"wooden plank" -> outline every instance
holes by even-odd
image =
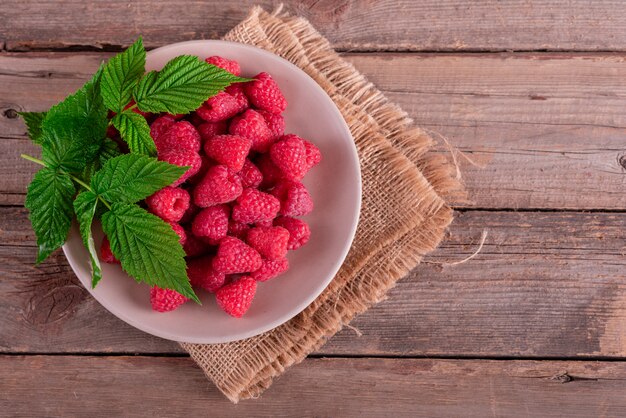
[[[358,337],[353,330],[346,329],[330,340],[318,353],[340,355],[390,355],[567,357],[594,356],[626,358],[626,214],[468,212],[458,214],[449,237],[438,250],[391,291],[388,298],[351,323],[364,335]],[[180,353],[180,348],[174,343],[147,336],[113,317],[95,302],[76,280],[62,254],[37,267],[31,264],[35,256],[33,237],[28,230],[25,209],[0,207],[0,317],[4,318],[0,332],[0,352],[103,352]],[[483,229],[488,229],[488,237],[480,254],[468,263],[451,266],[438,264],[464,259],[475,250]]]
[[[513,50],[625,50],[626,46],[626,11],[620,1],[610,0],[585,1],[573,0],[528,1],[524,2],[488,0],[477,2],[462,2],[450,0],[426,0],[418,2],[407,0],[387,0],[372,2],[349,0],[336,1],[286,0],[286,9],[308,18],[332,43],[335,48],[353,50],[380,50],[439,51],[462,50],[474,51]],[[241,0],[227,3],[214,0],[199,2],[172,0],[165,3],[156,0],[128,1],[112,0],[107,2],[66,0],[60,1],[6,0],[0,18],[0,40],[10,50],[26,50],[36,48],[80,47],[113,48],[129,44],[141,33],[150,47],[192,39],[218,38],[239,22],[253,5],[258,4],[270,11],[280,0]]]
[[[460,158],[466,183],[475,207],[492,208],[604,209],[626,210],[626,147],[626,116],[623,111],[626,106],[626,64],[623,57],[609,54],[515,54],[511,55],[349,54],[347,58],[423,126],[447,137],[482,168],[469,164]],[[0,54],[0,83],[5,87],[0,96],[0,137],[0,153],[6,156],[0,171],[0,204],[21,204],[27,183],[37,167],[19,158],[20,152],[35,152],[35,148],[25,138],[25,128],[10,110],[43,110],[80,86],[106,55],[94,54]],[[438,152],[448,152],[445,146]]]
[[[624,416],[626,412],[626,363],[616,362],[500,361],[406,359],[308,359],[302,364],[292,368],[258,399],[232,405],[206,379],[189,358],[57,356],[0,356],[0,365],[4,375],[0,382],[0,409],[12,415],[23,416],[205,416],[303,416],[382,417],[392,411],[395,417],[447,417],[452,416],[475,417],[495,416],[502,417],[555,417]]]

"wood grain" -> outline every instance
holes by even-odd
[[[568,357],[594,356],[626,358],[626,214],[475,212],[467,212],[458,215],[444,244],[389,293],[389,299],[372,308],[352,323],[363,335],[358,337],[353,330],[346,329],[330,340],[318,353],[338,355],[388,355]],[[96,303],[80,285],[60,253],[37,268],[31,264],[35,256],[33,237],[28,228],[25,209],[0,207],[0,317],[4,318],[0,333],[0,352],[97,352],[180,353],[176,344],[148,336],[116,319]],[[488,229],[488,238],[480,254],[469,263],[452,266],[439,264],[464,259],[475,250],[483,229]]]
[[[417,2],[409,0],[336,0],[283,0],[287,9],[309,19],[332,43],[334,47],[344,50],[473,51],[530,50],[609,50],[622,51],[626,49],[626,12],[622,2],[613,0],[598,0],[591,2],[582,0],[518,1],[485,0],[480,2],[461,2],[450,0],[426,0]],[[157,0],[128,1],[30,0],[5,0],[0,18],[0,41],[10,50],[27,50],[39,48],[72,48],[77,47],[116,48],[130,44],[140,33],[149,47],[193,39],[218,38],[239,22],[253,5],[258,4],[270,10],[280,2],[276,0],[242,0],[225,3],[217,0],[199,1],[171,0],[165,3]]]
[[[308,359],[282,376],[261,398],[231,405],[206,379],[189,358],[57,356],[0,356],[0,368],[8,379],[0,379],[0,410],[19,416],[186,416],[289,416],[310,417],[314,416],[375,417],[387,416],[391,408],[395,417],[483,417],[487,416],[508,417],[580,417],[599,416],[616,417],[626,415],[626,364],[610,362],[507,361],[380,359]]]
[[[475,207],[488,208],[605,209],[626,210],[626,114],[622,111],[626,106],[626,64],[624,57],[608,54],[516,54],[512,55],[348,54],[348,58],[393,100],[400,105],[422,126],[443,135],[474,161],[474,166],[458,155],[466,183]],[[0,92],[0,153],[6,156],[0,170],[0,204],[21,204],[26,186],[37,167],[19,158],[21,152],[36,152],[25,136],[25,128],[13,110],[44,110],[81,85],[106,55],[94,54],[30,53],[0,55],[0,84],[6,87]],[[450,152],[444,145],[437,152]]]

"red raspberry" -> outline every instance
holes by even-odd
[[[199,126],[206,122],[204,119],[202,119],[195,111],[188,116],[188,120],[199,130]]]
[[[275,183],[282,178],[282,174],[280,170],[272,161],[269,155],[265,154],[267,155],[262,155],[256,160],[256,164],[262,174],[262,182],[260,185],[261,188],[268,188],[274,186]]]
[[[197,213],[199,212],[200,208],[197,206],[192,202],[191,201],[188,208],[185,212],[179,222],[179,223],[184,224],[191,222]]]
[[[309,227],[307,223],[299,219],[288,217],[281,217],[274,220],[274,225],[283,227],[288,230],[290,236],[288,244],[288,250],[296,250],[307,243],[311,234]]]
[[[228,134],[228,126],[226,121],[216,122],[204,122],[197,127],[200,134],[203,143],[215,136],[219,135]]]
[[[306,162],[309,169],[315,166],[321,162],[322,156],[320,150],[312,143],[306,140],[303,141],[305,147],[306,155]]]
[[[150,126],[150,133],[152,138],[156,143],[159,137],[172,127],[176,122],[172,116],[168,115],[164,115],[157,118]]]
[[[234,135],[218,135],[205,142],[204,146],[204,150],[207,155],[220,164],[224,165],[236,172],[242,169],[247,156],[250,150],[252,143],[250,139]]]
[[[106,135],[107,137],[112,139],[118,137],[119,133],[119,132],[113,125],[109,126],[108,125]]]
[[[183,248],[187,257],[194,257],[208,253],[211,249],[211,247],[198,238],[194,236],[189,228],[186,231],[186,236],[187,238]]]
[[[280,170],[283,177],[289,180],[298,181],[302,179],[308,170],[306,149],[302,139],[295,135],[287,135],[282,137],[279,141],[272,145],[270,149],[270,156],[273,162]]]
[[[270,192],[279,199],[281,203],[280,215],[295,217],[303,216],[309,213],[313,210],[314,205],[309,193],[304,185],[299,182],[293,182],[286,180],[280,180]]]
[[[184,118],[187,115],[185,114],[166,114],[176,120],[180,120]]]
[[[240,177],[226,167],[221,165],[217,165],[210,168],[205,176],[195,188],[193,194],[194,203],[200,207],[208,207],[218,204],[230,202],[240,196],[243,190]]]
[[[232,117],[245,109],[237,98],[225,92],[221,92],[211,97],[200,107],[196,110],[196,114],[208,122],[216,122],[223,121]]]
[[[100,258],[103,262],[113,264],[120,264],[120,262],[113,254],[110,247],[110,243],[107,237],[105,235],[101,243],[100,254]]]
[[[238,112],[242,112],[249,108],[249,101],[244,91],[242,83],[235,83],[225,88],[225,92],[229,94],[234,97],[239,105],[241,110]]]
[[[275,140],[284,135],[285,127],[285,121],[282,115],[273,113],[263,110],[257,110],[257,112],[263,116],[266,122],[268,127],[272,133],[274,141]]]
[[[257,281],[263,282],[275,277],[285,272],[289,269],[289,263],[287,258],[281,258],[276,260],[263,260],[262,266],[257,270],[251,273],[249,275]]]
[[[165,187],[147,198],[145,200],[148,207],[153,214],[168,222],[178,222],[183,216],[185,212],[189,207],[190,203],[190,197],[188,192],[184,189],[172,187]]]
[[[186,233],[182,226],[177,223],[173,222],[170,222],[170,225],[174,231],[179,237],[179,240],[180,244],[184,246],[185,243],[187,238]]]
[[[233,220],[244,223],[253,223],[258,221],[269,220],[275,218],[280,208],[280,202],[273,196],[269,194],[261,192],[255,189],[249,188],[244,189],[233,208],[232,215]]]
[[[174,124],[166,131],[154,139],[158,151],[161,152],[168,150],[187,150],[195,152],[199,152],[201,145],[199,133],[191,123],[187,121],[181,121]]]
[[[248,276],[244,276],[238,280],[222,287],[216,293],[216,300],[219,306],[228,314],[234,317],[239,318],[245,314],[249,308],[256,292],[257,284],[255,280]]]
[[[237,222],[230,219],[228,227],[228,235],[233,236],[239,239],[244,240],[247,234],[250,229],[250,226],[244,223]]]
[[[259,227],[269,227],[273,226],[273,219],[269,219],[271,220],[264,220],[258,221],[254,223],[254,226]]]
[[[227,71],[236,76],[240,76],[241,72],[240,66],[238,62],[234,60],[230,60],[219,56],[212,56],[205,59],[206,62],[221,68]]]
[[[191,260],[187,264],[187,273],[192,286],[201,288],[210,292],[215,292],[223,285],[226,279],[226,274],[215,271],[212,266],[213,256],[205,256]]]
[[[186,297],[175,291],[170,289],[163,289],[155,286],[150,289],[150,299],[153,311],[164,312],[173,311],[189,300]]]
[[[243,114],[236,117],[232,120],[229,129],[229,133],[248,138],[252,140],[252,150],[260,152],[267,152],[273,141],[272,139],[273,135],[262,115],[252,109],[248,109]]]
[[[251,103],[258,108],[274,113],[281,113],[287,108],[287,102],[279,88],[278,85],[268,73],[262,72],[254,77],[256,80],[246,83],[244,89]]]
[[[285,257],[287,253],[287,247],[290,236],[289,232],[285,228],[279,227],[255,227],[248,232],[246,240],[248,244],[259,252],[260,255],[266,259],[276,260]]]
[[[216,206],[212,206],[201,210],[192,222],[192,232],[196,237],[207,238],[215,242],[220,239],[226,236],[228,228],[229,214],[229,207],[226,205],[220,205]]]
[[[263,179],[261,172],[250,160],[246,159],[241,169],[238,174],[240,176],[242,183],[242,187],[247,188],[251,187],[255,188],[259,187]]]
[[[202,163],[202,159],[198,153],[188,150],[177,150],[171,149],[159,153],[158,158],[162,161],[168,162],[168,163],[180,166],[187,166],[191,167],[178,179],[170,186],[177,186],[181,184],[189,178],[196,174],[200,170]]]
[[[227,236],[220,241],[217,254],[213,260],[213,268],[218,271],[226,274],[243,273],[249,272],[257,270],[261,267],[262,261],[261,257],[257,251],[240,240],[233,237]]]

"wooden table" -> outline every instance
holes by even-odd
[[[87,294],[59,252],[42,265],[34,266],[35,246],[23,204],[25,189],[36,167],[18,157],[21,152],[35,152],[15,111],[44,110],[81,85],[102,61],[142,34],[148,47],[186,40],[219,37],[244,16],[252,1],[61,1],[5,0],[0,12],[0,150],[0,415],[69,416],[234,416],[303,415],[326,416],[474,416],[626,416],[626,7],[623,1],[596,0],[506,1],[486,0],[474,3],[448,0],[398,1],[287,1],[286,8],[308,17],[342,54],[424,127],[442,134],[475,162],[473,166],[459,156],[473,205],[457,205],[457,217],[444,244],[390,292],[389,299],[352,322],[359,333],[346,328],[300,365],[289,370],[260,399],[233,406],[219,394],[177,344],[149,336],[116,319]],[[468,263],[450,266],[439,263],[463,259],[474,251],[484,229],[489,234],[481,253]],[[260,1],[267,8],[278,2]]]

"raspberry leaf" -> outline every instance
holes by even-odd
[[[29,136],[32,141],[38,144],[41,144],[41,128],[42,122],[45,116],[46,116],[46,112],[18,112],[24,121],[27,127]]]
[[[66,241],[71,224],[73,214],[72,199],[75,193],[75,187],[69,175],[47,168],[42,168],[34,177],[28,188],[25,205],[30,211],[29,218],[37,238],[38,252],[36,262],[39,263],[43,261]]]
[[[101,92],[105,105],[111,110],[119,113],[130,101],[132,97],[132,90],[145,71],[146,52],[143,45],[141,36],[136,42],[123,52],[110,59],[104,67],[102,73]]]
[[[105,138],[101,149],[98,157],[100,166],[102,166],[110,159],[118,156],[122,154],[120,150],[117,143],[113,140],[109,138]]]
[[[163,288],[174,290],[199,303],[201,303],[193,291],[186,273],[185,254],[180,244],[178,235],[172,230],[171,226],[156,216],[149,213],[135,204],[115,203],[110,211],[106,212],[102,217],[103,230],[109,239],[112,252],[120,261],[123,269],[136,280]]]
[[[89,162],[95,158],[99,152],[106,134],[107,124],[107,112],[102,100],[99,87],[100,70],[81,89],[50,109],[42,120],[41,129],[41,139],[43,160],[52,168],[70,172],[78,172]]]
[[[158,190],[171,184],[176,180],[186,171],[187,167],[181,167],[138,154],[126,154],[108,160],[100,170],[92,176],[91,185],[94,192],[109,202],[134,203],[151,195]]]
[[[115,115],[112,120],[113,124],[119,131],[123,139],[128,145],[131,152],[134,153],[149,155],[153,156],[156,155],[156,147],[150,133],[150,128],[143,116],[131,111],[125,111]]]
[[[147,112],[166,112],[172,114],[187,113],[196,109],[210,97],[221,91],[232,83],[248,81],[247,79],[238,77],[216,66],[209,64],[195,56],[184,55],[175,58],[168,62],[163,69],[158,72],[152,71],[144,75],[134,90],[134,98],[140,110]]]
[[[96,288],[95,287],[102,277],[101,268],[91,229],[92,223],[96,210],[98,202],[98,198],[96,194],[90,191],[84,191],[77,196],[73,203],[74,211],[79,222],[80,232],[83,242],[89,253],[91,261],[92,273],[92,288]]]

